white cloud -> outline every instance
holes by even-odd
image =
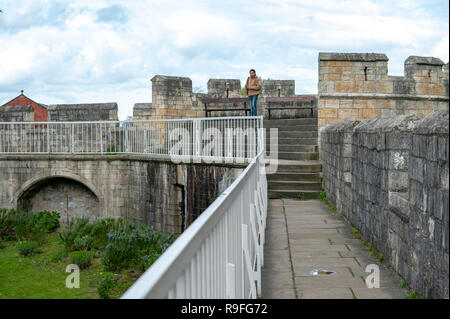
[[[0,51],[0,104],[10,100],[23,88],[34,99],[44,103],[118,102],[120,118],[131,115],[133,103],[151,101],[150,80],[155,74],[187,76],[193,80],[193,87],[200,87],[205,91],[208,78],[240,78],[242,82],[252,66],[264,77],[296,80],[297,93],[314,93],[317,89],[317,54],[322,51],[351,52],[383,52],[389,57],[389,73],[395,75],[403,75],[403,62],[410,55],[432,55],[448,61],[448,4],[443,1],[386,1],[284,0],[265,0],[254,6],[247,6],[238,1],[151,1],[141,0],[129,2],[104,0],[98,1],[59,1],[31,0],[17,1],[9,0],[1,3],[4,13],[0,15],[0,43],[8,43]]]

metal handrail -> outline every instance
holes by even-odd
[[[263,146],[257,137],[262,126],[263,121],[262,116],[197,118],[153,120],[112,121],[58,122],[0,122],[0,153],[15,153],[86,154],[125,153],[167,155],[176,155],[204,157],[235,158],[253,158]],[[228,130],[234,130],[230,136]]]
[[[260,152],[233,183],[205,210],[125,293],[122,299],[165,298],[255,298],[261,295],[261,268],[263,264],[264,231],[266,226],[267,206],[267,182],[265,174],[263,152]]]

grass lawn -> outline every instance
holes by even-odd
[[[74,288],[70,289],[65,286],[66,278],[71,274],[65,272],[66,266],[69,264],[68,257],[63,257],[57,260],[58,252],[62,251],[64,247],[57,233],[47,234],[45,242],[41,247],[42,253],[29,257],[23,257],[19,255],[17,247],[17,241],[9,241],[3,242],[3,248],[0,248],[0,299],[31,299],[35,298],[46,299],[92,299],[99,298],[97,291],[97,282],[99,274],[104,271],[100,256],[94,256],[91,266],[85,269],[80,269],[80,288]],[[111,298],[119,298],[137,279],[144,272],[129,269],[117,272],[117,283],[111,294]]]

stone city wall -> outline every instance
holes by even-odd
[[[0,107],[0,122],[33,122],[34,120],[34,111],[32,106],[8,106],[6,107]]]
[[[342,214],[357,228],[364,239],[385,256],[384,260],[400,275],[411,289],[432,298],[449,298],[449,168],[448,111],[436,111],[421,120],[414,115],[405,115],[388,119],[370,119],[343,123],[322,127],[320,131],[320,157],[323,167],[323,187],[331,203],[335,206],[338,213]]]
[[[245,98],[248,96],[240,94],[242,86],[239,79],[210,79],[207,84],[208,93],[192,93],[192,80],[186,77],[179,77],[156,75],[152,80],[152,103],[135,103],[133,110],[133,120],[163,119],[180,118],[188,118],[205,117],[204,106],[201,100],[204,98]],[[295,80],[263,80],[263,89],[258,99],[258,114],[268,118],[266,97],[283,97],[300,96],[295,94]],[[310,110],[274,110],[271,115],[272,118],[283,118],[310,117]],[[244,111],[233,111],[215,111],[207,115],[213,117],[228,116],[239,116],[244,115]],[[208,108],[243,108],[243,103],[225,104],[221,103],[208,104]],[[293,102],[283,102],[280,106],[292,106]],[[314,101],[314,114],[317,115],[317,103]],[[306,95],[311,97],[315,98],[315,95]],[[250,109],[248,101],[246,106]]]
[[[118,120],[118,107],[117,103],[93,103],[89,104],[66,104],[48,105],[48,115],[49,121],[114,121]]]
[[[147,156],[124,155],[0,155],[0,207],[39,210],[47,208],[59,211],[63,222],[70,216],[88,215],[91,219],[109,217],[122,217],[138,222],[154,225],[157,229],[178,234],[184,229],[216,199],[218,195],[230,185],[242,170],[242,166],[232,165],[175,164],[168,159],[152,159]],[[183,214],[180,202],[184,203],[185,211]]]
[[[404,66],[404,76],[388,76],[388,59],[385,54],[369,53],[321,53],[319,55],[318,112],[318,123],[319,127],[330,124],[334,124],[350,120],[360,120],[370,118],[389,118],[399,115],[413,114],[421,118],[436,110],[449,110],[448,85],[448,64],[444,64],[439,58],[411,56],[406,59]]]

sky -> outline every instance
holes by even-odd
[[[118,102],[120,120],[131,115],[134,103],[151,102],[151,79],[155,74],[190,77],[194,92],[207,92],[207,81],[211,78],[225,78],[240,79],[243,86],[250,68],[255,68],[260,78],[295,80],[296,94],[317,93],[319,52],[364,52],[385,53],[389,59],[389,75],[403,75],[404,60],[411,55],[438,57],[446,63],[449,59],[449,0],[408,1],[404,0],[357,0],[349,1],[327,0],[282,0],[242,1],[143,0],[123,1],[93,0],[0,0],[0,94],[0,106],[19,95],[21,90],[34,101],[45,104]]]

